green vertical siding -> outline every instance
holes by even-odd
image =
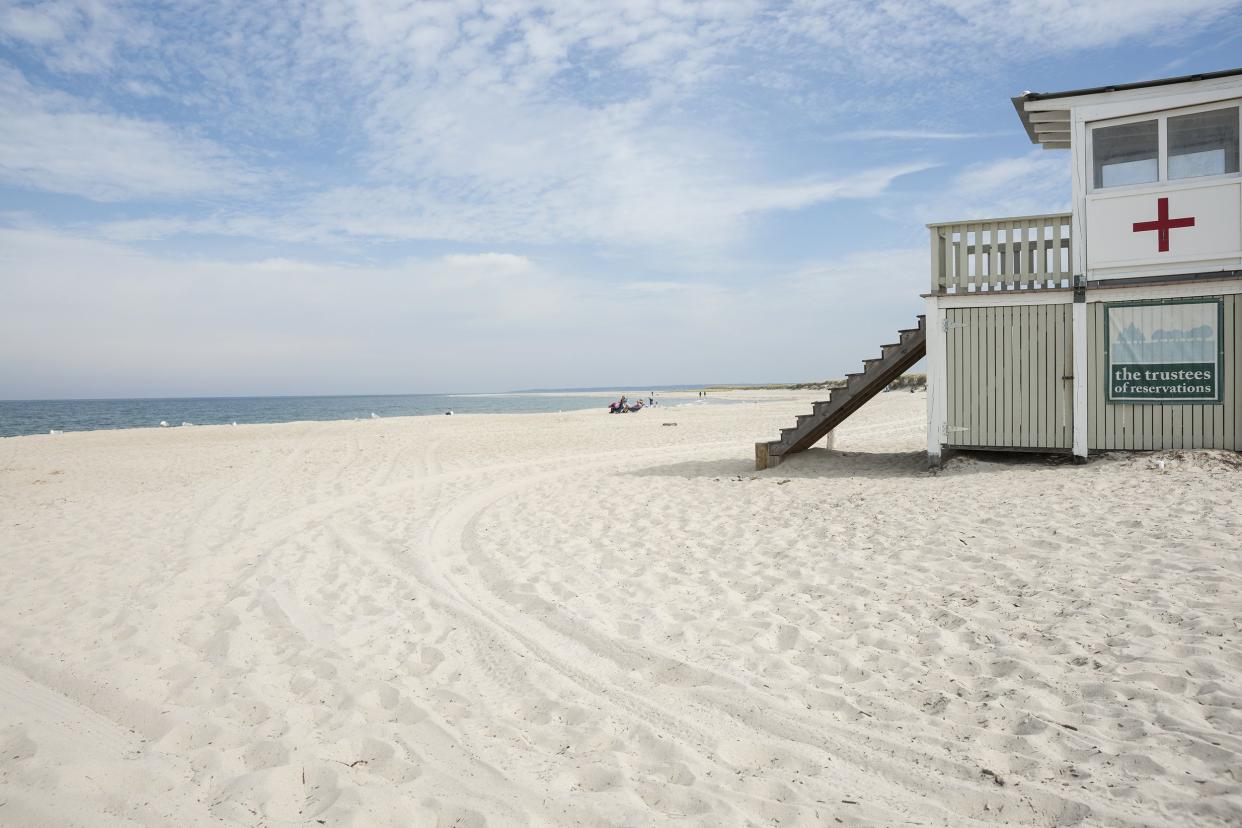
[[[1094,302],[1087,306],[1088,350],[1088,447],[1092,450],[1211,448],[1242,450],[1242,342],[1239,338],[1239,329],[1242,324],[1242,295],[1204,296],[1223,301],[1223,337],[1225,356],[1221,380],[1224,384],[1222,404],[1108,404],[1106,397],[1104,303]]]
[[[1072,446],[1072,389],[1068,377],[1072,363],[1072,325],[1070,304],[950,308],[946,311],[947,444],[961,446],[1067,449]]]

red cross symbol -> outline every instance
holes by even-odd
[[[1134,222],[1133,227],[1133,232],[1158,231],[1158,252],[1168,252],[1170,248],[1170,228],[1195,227],[1195,217],[1188,217],[1169,219],[1168,197],[1159,197],[1158,202],[1158,218],[1154,221]]]

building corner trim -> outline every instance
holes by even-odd
[[[933,467],[938,466],[941,458],[947,413],[946,404],[947,384],[945,350],[946,343],[945,312],[936,296],[926,298],[926,354],[928,362],[927,401],[927,450],[929,464]]]
[[[1072,452],[1075,457],[1085,461],[1088,455],[1088,346],[1085,286],[1075,285],[1075,300],[1072,305],[1073,385],[1073,429]],[[1077,276],[1076,282],[1082,278]]]

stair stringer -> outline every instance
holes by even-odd
[[[834,389],[828,401],[814,403],[813,414],[799,416],[797,426],[782,430],[782,436],[779,440],[756,444],[756,467],[761,470],[777,465],[784,456],[806,450],[828,434],[858,409],[926,355],[926,336],[925,317],[920,316],[918,328],[902,331],[900,342],[893,346],[884,346],[884,357],[864,361],[868,367],[862,373],[849,375],[846,386]]]

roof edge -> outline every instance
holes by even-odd
[[[1051,100],[1164,86],[1217,79],[1242,75],[1242,67],[1168,78],[1048,93],[1027,92],[1010,98],[1032,144],[1041,144],[1029,112],[1025,108],[1026,102]]]
[[[1242,67],[1231,69],[1167,78],[1081,89],[1047,93],[1025,92],[1013,100],[1034,101],[1115,92],[1216,79],[1226,77],[1242,75]]]
[[[1025,109],[1024,104],[1027,99],[1023,96],[1014,96],[1011,100],[1021,122],[1025,129],[1032,144],[1039,144],[1033,125]]]

